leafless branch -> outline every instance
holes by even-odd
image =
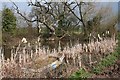
[[[74,12],[67,3],[63,3],[66,5],[64,6],[68,6],[67,7],[74,16],[80,21],[82,20],[74,13]]]
[[[47,23],[37,18],[33,20],[30,20],[23,15],[20,11],[17,5],[13,2],[12,1],[13,5],[14,3],[15,9],[19,15],[29,22],[37,22],[35,21],[42,23],[52,32],[53,32],[53,30],[50,26],[49,27]]]

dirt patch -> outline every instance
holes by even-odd
[[[56,58],[52,57],[46,57],[45,59],[43,58],[39,58],[32,62],[34,63],[31,64],[31,68],[36,69],[38,69],[48,65],[49,64],[50,64],[55,61],[56,61]]]

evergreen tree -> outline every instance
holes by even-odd
[[[5,33],[6,32],[14,33],[16,29],[16,17],[11,9],[7,8],[4,8],[2,12],[2,29]]]

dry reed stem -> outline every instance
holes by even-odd
[[[0,49],[0,70],[1,68],[0,74],[0,78],[1,76],[12,77],[22,77],[29,76],[30,78],[30,74],[32,76],[34,72],[35,71],[39,72],[39,73],[43,71],[40,69],[35,70],[31,68],[31,70],[26,68],[29,67],[30,67],[30,63],[35,63],[35,60],[40,59],[38,58],[42,56],[43,55],[48,56],[50,54],[54,55],[57,54],[64,54],[65,56],[65,60],[67,65],[73,65],[71,64],[72,62],[74,66],[79,67],[81,68],[82,66],[82,54],[89,53],[88,55],[89,57],[89,62],[91,66],[92,64],[93,63],[91,58],[92,58],[91,54],[99,54],[99,55],[103,54],[107,54],[109,52],[113,52],[117,44],[116,43],[117,41],[113,38],[106,38],[106,39],[98,41],[98,40],[95,42],[92,41],[87,44],[82,44],[84,45],[76,43],[73,47],[71,43],[72,48],[68,46],[63,49],[63,51],[61,51],[60,43],[59,41],[59,46],[58,51],[54,49],[53,49],[51,53],[49,49],[46,50],[45,47],[41,48],[39,43],[35,45],[35,50],[32,50],[33,49],[29,47],[32,47],[30,43],[22,48],[20,47],[20,43],[15,52],[13,51],[11,51],[11,58],[6,60],[5,59],[3,53],[1,52],[2,50]],[[31,50],[27,49],[27,47],[31,49]],[[26,70],[30,70],[30,72],[29,72]],[[42,67],[45,68],[47,67]],[[18,58],[18,62],[17,60]],[[23,51],[20,51],[21,50]],[[21,54],[18,54],[19,53]],[[24,68],[26,69],[23,69]],[[15,73],[12,73],[13,72]]]

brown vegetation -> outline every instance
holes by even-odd
[[[63,51],[62,52],[60,48],[58,51],[54,50],[55,51],[51,52],[48,50],[47,51],[43,48],[42,50],[39,46],[40,46],[40,44],[38,45],[36,44],[35,50],[29,49],[30,46],[31,46],[30,43],[28,43],[29,45],[25,44],[24,45],[23,47],[20,47],[20,44],[15,50],[14,52],[12,49],[11,54],[11,58],[6,60],[5,61],[4,56],[2,52],[0,59],[1,65],[1,73],[3,77],[34,77],[35,74],[37,76],[35,77],[40,77],[40,74],[43,77],[41,73],[44,73],[44,77],[48,75],[45,75],[49,72],[50,73],[52,73],[56,74],[57,71],[57,73],[61,72],[65,74],[61,74],[62,77],[67,77],[68,75],[66,74],[70,73],[69,74],[73,72],[74,71],[73,69],[69,70],[69,67],[72,66],[76,67],[75,71],[80,68],[83,67],[86,69],[86,65],[90,65],[88,66],[90,67],[101,59],[105,56],[109,54],[107,53],[113,52],[117,44],[116,43],[115,37],[111,37],[113,38],[106,38],[103,40],[98,41],[94,42],[93,41],[88,43],[89,44],[77,44],[71,48],[67,46],[67,47],[63,49]],[[58,59],[54,57],[57,56],[62,55],[63,55],[64,53],[64,62],[63,60],[61,66],[55,69],[52,69],[52,72],[48,65]],[[17,74],[12,73],[13,70]],[[60,75],[58,76],[57,74],[56,77],[60,77]],[[85,56],[87,60],[84,59]],[[53,56],[53,57],[49,57],[49,56]],[[51,75],[51,77],[53,76],[55,75]],[[39,73],[39,75],[36,74]],[[90,56],[93,55],[95,56]],[[93,57],[95,58],[92,58]],[[95,60],[97,61],[94,61]],[[58,69],[59,68],[61,69]],[[54,72],[55,70],[55,73]],[[49,76],[50,78],[50,75]],[[63,75],[65,76],[62,76]]]

